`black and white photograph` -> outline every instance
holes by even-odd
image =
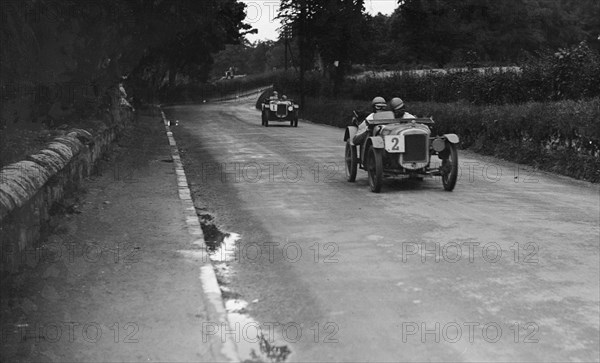
[[[256,363],[339,362],[600,362],[600,0],[0,0],[0,362],[233,362]]]

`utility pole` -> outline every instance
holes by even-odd
[[[304,81],[305,63],[306,51],[305,47],[306,45],[305,40],[306,34],[306,30],[305,25],[307,13],[306,8],[306,0],[300,0],[300,28],[299,41],[300,63],[300,103],[301,107],[305,107],[306,103],[305,104]]]
[[[288,66],[288,49],[289,45],[288,40],[288,33],[289,33],[287,28],[284,28],[284,46],[285,50],[284,54],[284,68],[287,74]]]

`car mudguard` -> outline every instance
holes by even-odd
[[[348,141],[346,140],[350,139],[350,142],[353,146],[353,142],[354,136],[355,136],[358,129],[356,126],[347,126],[346,131],[345,129],[344,140],[342,141]]]
[[[455,134],[444,134],[443,137],[445,137],[450,143],[454,144],[458,144],[459,140],[459,137]]]
[[[370,147],[372,147],[376,149],[383,149],[384,147],[384,140],[380,137],[369,137],[366,141],[364,145],[364,151],[362,147],[361,146],[360,157],[361,163],[362,165],[366,165],[366,159],[367,153]]]
[[[377,149],[383,149],[384,147],[384,141],[382,137],[370,137],[369,139],[372,146]]]

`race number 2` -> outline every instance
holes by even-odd
[[[385,139],[385,150],[391,153],[400,153],[404,152],[404,145],[403,140],[401,135],[386,135],[384,141]]]

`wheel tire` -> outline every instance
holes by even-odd
[[[357,155],[356,146],[350,144],[349,139],[346,144],[345,153],[345,165],[346,177],[348,182],[354,182],[356,179],[358,162]]]
[[[268,118],[268,116],[263,109],[262,115],[261,118],[262,116],[262,121],[261,125],[264,126],[265,126],[267,118]]]
[[[449,153],[448,158],[442,159],[441,174],[443,186],[446,191],[452,191],[456,184],[458,173],[458,158],[457,149],[456,145],[451,143],[447,141],[445,146],[449,149]]]
[[[372,147],[369,148],[367,160],[368,160],[367,168],[368,170],[369,184],[371,191],[375,193],[380,193],[383,181],[383,167],[382,154],[381,150]]]
[[[298,127],[298,117],[295,117],[294,120],[293,125],[294,127]]]
[[[265,116],[264,122],[264,126],[267,127],[269,126],[269,121],[268,114],[266,118]]]
[[[294,122],[292,119],[290,122],[290,127],[293,127],[294,126]]]

